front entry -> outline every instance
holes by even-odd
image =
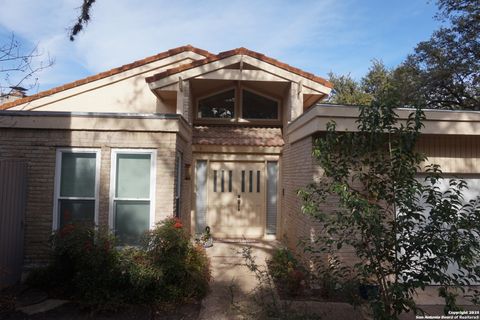
[[[207,192],[207,203],[206,222],[211,228],[212,232],[215,237],[226,238],[259,238],[263,237],[265,233],[266,217],[266,171],[264,162],[212,162],[209,163],[208,174],[208,180],[206,184]]]

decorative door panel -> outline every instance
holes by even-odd
[[[209,167],[208,178],[208,203],[207,222],[211,228],[213,234],[217,237],[222,237],[239,238],[243,237],[250,238],[260,238],[264,236],[265,216],[265,166],[263,162],[259,163],[251,162],[211,162]]]

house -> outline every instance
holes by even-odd
[[[28,164],[24,236],[25,242],[24,262],[26,266],[45,262],[48,257],[48,238],[52,232],[73,221],[83,221],[111,227],[123,244],[136,245],[141,233],[167,217],[178,216],[192,233],[201,233],[208,224],[216,238],[241,238],[282,239],[294,249],[299,238],[312,236],[315,232],[315,224],[301,212],[296,190],[306,185],[322,173],[312,157],[312,141],[323,132],[328,121],[335,120],[339,130],[355,131],[358,109],[350,106],[326,105],[321,103],[333,88],[327,80],[255,52],[242,48],[215,54],[190,46],[183,46],[84,79],[0,105],[0,159],[21,159]],[[476,190],[480,190],[479,170],[480,166],[480,112],[427,111],[425,126],[418,148],[427,154],[430,160],[441,165],[444,172],[467,177]],[[409,110],[399,110],[400,117],[408,117]],[[354,253],[345,252],[346,257]]]

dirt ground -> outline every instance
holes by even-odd
[[[176,308],[171,308],[167,310],[156,310],[149,306],[141,306],[127,307],[117,312],[112,312],[101,314],[89,312],[72,303],[68,303],[52,310],[45,312],[32,315],[28,315],[19,311],[8,311],[0,312],[0,319],[3,320],[88,320],[92,319],[105,320],[180,320],[198,319],[201,307],[201,302],[194,302],[182,305]]]

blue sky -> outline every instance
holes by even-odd
[[[43,90],[137,60],[174,47],[190,44],[215,53],[243,46],[323,77],[330,71],[359,78],[366,73],[372,59],[381,59],[388,66],[392,67],[400,63],[419,41],[426,40],[440,24],[433,19],[436,9],[434,1],[420,0],[310,0],[268,0],[260,1],[238,0],[173,1],[145,0],[96,0],[92,14],[93,18],[85,33],[80,34],[75,42],[69,42],[67,28],[72,25],[77,15],[81,0],[0,0],[0,36],[3,42],[13,31],[25,49],[37,44],[42,52],[55,58],[55,64],[38,75],[40,84],[39,90]]]

